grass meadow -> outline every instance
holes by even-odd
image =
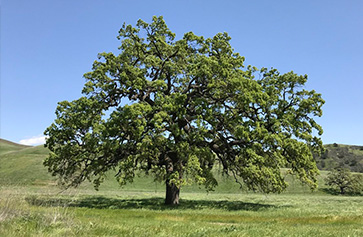
[[[220,184],[215,191],[208,193],[196,186],[182,187],[180,206],[172,207],[163,205],[165,188],[162,184],[153,182],[152,178],[145,176],[137,177],[133,183],[122,188],[110,177],[96,192],[90,184],[85,184],[77,189],[61,190],[47,173],[41,163],[47,152],[43,147],[30,147],[14,150],[9,149],[0,153],[0,236],[363,236],[363,197],[332,195],[326,192],[323,180],[326,173],[322,171],[319,180],[319,190],[312,192],[291,177],[287,177],[290,183],[288,190],[281,194],[266,194],[248,192],[240,189],[232,180],[216,172]]]

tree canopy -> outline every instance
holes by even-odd
[[[179,191],[181,186],[195,182],[211,190],[218,184],[213,173],[213,165],[220,163],[225,173],[234,177],[236,181],[250,189],[266,192],[282,192],[287,185],[279,168],[286,167],[302,181],[314,188],[318,171],[311,151],[319,152],[323,149],[321,139],[322,129],[313,118],[321,115],[324,101],[317,92],[303,89],[308,77],[290,72],[281,75],[276,69],[258,68],[244,65],[245,59],[230,46],[230,36],[226,33],[219,33],[210,39],[187,32],[180,40],[170,31],[162,17],[153,17],[151,24],[139,20],[135,26],[123,24],[118,37],[121,42],[118,55],[111,53],[100,53],[93,65],[92,71],[85,74],[86,82],[82,92],[84,96],[77,100],[60,102],[56,111],[56,121],[44,132],[48,137],[45,145],[52,151],[43,164],[65,184],[75,186],[88,179],[98,186],[110,170],[114,170],[117,179],[122,185],[132,181],[136,172],[143,171],[166,183],[166,204],[175,204],[179,203]]]
[[[330,187],[331,187],[332,190],[336,189],[340,190],[338,192],[343,195],[348,193],[349,194],[358,195],[363,194],[363,175],[358,173],[359,174],[352,174],[349,169],[345,168],[335,168],[329,172],[325,180],[325,184]]]

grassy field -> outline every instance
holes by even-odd
[[[218,175],[219,185],[215,192],[208,193],[196,186],[183,187],[181,193],[181,204],[176,207],[163,206],[164,186],[145,176],[138,177],[135,182],[122,188],[110,177],[96,192],[90,184],[84,184],[80,188],[64,191],[60,190],[41,164],[47,152],[43,147],[18,147],[12,151],[9,149],[0,155],[0,236],[363,236],[363,196],[334,196],[324,192],[323,179],[327,172],[322,172],[319,181],[320,188],[314,193],[289,176],[290,186],[284,194],[267,195],[240,190],[239,186],[225,176]]]

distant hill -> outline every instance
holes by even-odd
[[[48,150],[42,146],[28,146],[17,144],[0,138],[0,185],[15,184],[23,185],[24,184],[36,184],[49,183],[49,181],[53,179],[46,169],[43,165],[43,161],[49,152]]]
[[[315,158],[317,163],[318,168],[321,170],[330,170],[338,167],[341,168],[347,168],[354,172],[359,172],[363,173],[363,146],[346,145],[338,144],[334,143],[334,144],[325,145],[326,150],[324,154],[320,157],[316,156]]]
[[[5,140],[0,138],[0,155],[9,152],[18,151],[25,148],[28,148],[29,146],[19,144]]]

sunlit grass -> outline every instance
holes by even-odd
[[[164,192],[109,191],[106,195],[98,193],[92,190],[71,190],[61,193],[55,188],[40,187],[35,189],[8,186],[1,189],[1,200],[11,197],[7,202],[1,202],[0,211],[7,205],[16,214],[11,217],[0,221],[0,236],[263,236],[363,236],[363,197],[332,196],[324,194],[311,195],[307,194],[287,194],[277,195],[220,193],[188,192],[184,193],[180,206],[172,207],[163,205]]]

